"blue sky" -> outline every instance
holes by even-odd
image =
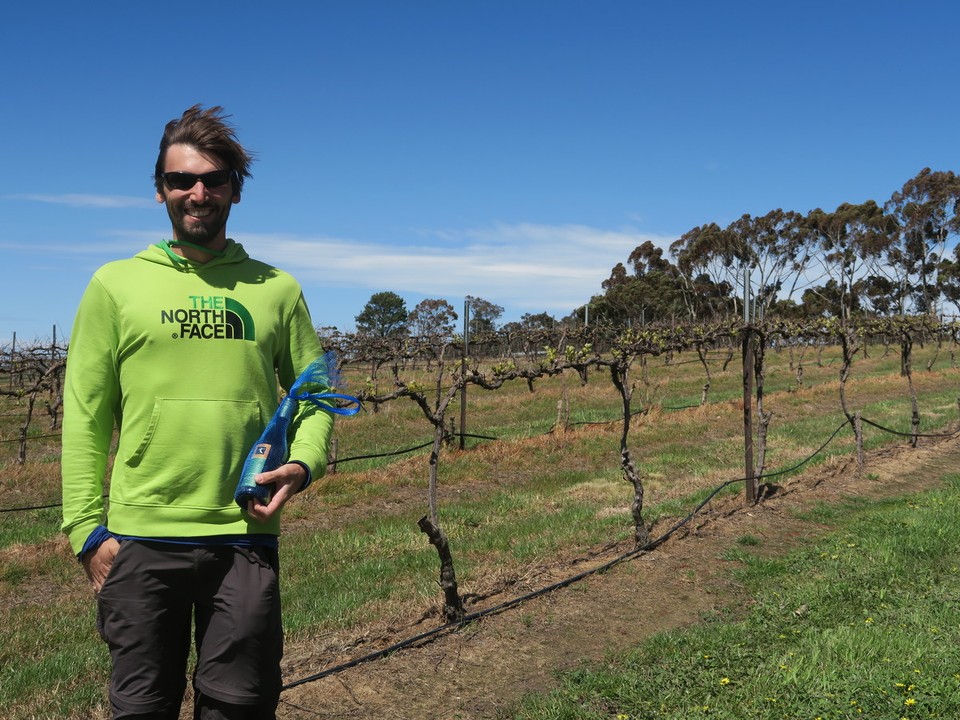
[[[0,141],[0,251],[6,262],[0,293],[0,343],[69,334],[77,302],[92,272],[105,261],[131,255],[170,234],[166,213],[153,199],[151,174],[162,126],[194,103],[224,106],[258,161],[227,229],[252,255],[288,270],[300,280],[316,323],[352,331],[355,317],[373,293],[387,289],[403,296],[410,310],[423,298],[445,298],[459,311],[467,294],[504,306],[503,322],[544,311],[561,318],[600,291],[613,266],[647,238],[665,246],[692,227],[782,208],[801,212],[871,199],[881,203],[923,168],[960,171],[959,4],[952,2],[655,2],[615,0],[373,0],[231,3],[40,2],[6,7],[0,29],[0,58],[4,72]]]

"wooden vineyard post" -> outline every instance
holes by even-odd
[[[461,361],[461,381],[462,385],[460,391],[460,421],[459,450],[465,450],[465,438],[467,418],[467,390],[466,373],[468,352],[470,312],[470,304],[469,300],[465,300],[464,305],[464,326],[463,341]]]
[[[753,455],[752,410],[753,378],[753,359],[751,330],[749,325],[745,325],[744,330],[742,354],[743,358],[743,406],[745,489],[745,505],[752,505],[756,503],[757,497],[757,484],[754,476]]]
[[[751,275],[749,262],[743,264],[743,346],[742,350],[743,370],[744,451],[745,481],[745,504],[749,506],[757,503],[757,481],[754,475],[752,413],[753,380],[754,368],[753,347],[751,321]]]

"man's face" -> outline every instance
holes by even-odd
[[[239,195],[234,195],[233,184],[229,182],[219,187],[208,188],[199,179],[191,188],[184,190],[173,189],[164,183],[161,191],[156,194],[157,201],[165,204],[172,224],[173,239],[186,241],[214,249],[222,249],[226,243],[226,224],[232,204],[240,201]],[[164,172],[185,172],[199,175],[224,168],[217,158],[202,153],[190,145],[174,144],[167,149]]]

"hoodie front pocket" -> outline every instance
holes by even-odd
[[[140,503],[177,504],[198,507],[221,507],[232,503],[232,495],[245,455],[262,430],[258,402],[243,400],[157,398],[149,421],[135,450],[124,459],[126,481],[123,495],[131,494]]]

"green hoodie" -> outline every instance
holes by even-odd
[[[286,390],[305,367],[323,353],[299,286],[289,274],[250,258],[240,245],[230,240],[223,255],[202,265],[173,255],[160,244],[127,259],[108,263],[95,273],[80,302],[69,345],[65,386],[62,459],[64,530],[77,554],[92,531],[104,523],[113,534],[173,538],[247,534],[279,534],[279,516],[263,524],[251,520],[232,499],[245,457],[279,404],[278,383]],[[333,416],[304,402],[291,429],[290,459],[303,462],[317,479],[325,472]],[[110,479],[108,520],[104,518],[103,484],[115,424],[120,434]]]

